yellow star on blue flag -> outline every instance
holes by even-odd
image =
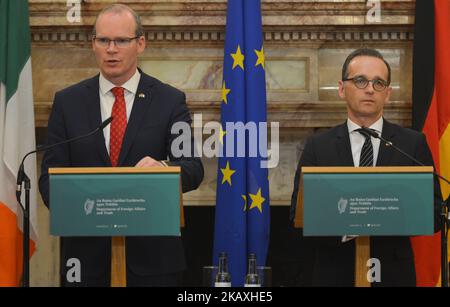
[[[243,71],[244,69],[244,56],[241,52],[240,46],[238,45],[235,53],[231,53],[231,57],[233,58],[233,62],[232,69],[233,69],[237,66],[241,67]]]
[[[261,47],[261,50],[256,50],[255,48],[254,52],[255,52],[257,56],[257,60],[255,66],[261,65],[264,70],[265,68],[265,60],[264,49],[265,48]]]
[[[230,166],[228,161],[225,168],[221,168],[221,171],[223,176],[222,180],[222,184],[225,184],[223,183],[228,182],[229,185],[232,186],[231,176],[237,171],[230,169]]]
[[[249,194],[250,197],[252,201],[252,204],[251,204],[249,209],[252,210],[250,209],[257,208],[262,214],[263,208],[262,210],[262,205],[265,200],[265,199],[261,194],[261,189],[258,189],[257,193],[255,194]]]

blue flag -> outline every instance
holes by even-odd
[[[219,158],[215,216],[214,261],[217,265],[219,252],[226,252],[228,256],[228,264],[233,286],[242,286],[247,272],[247,255],[255,252],[258,266],[265,265],[269,242],[270,213],[268,171],[263,165],[267,160],[267,127],[265,79],[265,69],[261,13],[261,5],[259,0],[228,0],[222,90],[221,115],[222,132],[221,136],[222,154]]]

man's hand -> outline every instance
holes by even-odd
[[[158,161],[148,156],[147,156],[142,159],[136,164],[136,167],[163,167],[164,165]]]

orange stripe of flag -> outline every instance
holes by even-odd
[[[0,287],[9,286],[19,286],[23,266],[22,261],[22,240],[23,236],[22,233],[17,226],[17,217],[4,203],[0,202],[0,278]],[[30,240],[30,254],[32,255],[35,250],[35,243]]]

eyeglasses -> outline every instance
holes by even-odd
[[[125,38],[121,38],[111,39],[104,37],[94,37],[93,39],[96,44],[100,47],[101,47],[105,48],[109,46],[111,42],[114,42],[115,46],[119,48],[125,48],[129,46],[132,40],[139,38],[141,36],[135,36],[137,37]]]
[[[360,89],[364,89],[368,86],[369,82],[371,82],[373,87],[376,91],[380,91],[380,92],[385,90],[389,84],[390,83],[386,81],[378,78],[370,80],[362,76],[356,76],[358,77],[342,79],[344,80],[341,81],[352,81],[355,86]]]

